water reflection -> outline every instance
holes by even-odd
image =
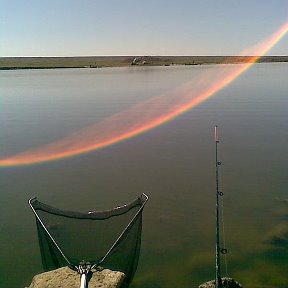
[[[33,274],[42,271],[34,219],[26,201],[34,195],[44,202],[63,209],[83,211],[104,209],[127,202],[143,192],[149,194],[151,200],[145,209],[141,257],[133,287],[194,287],[214,277],[214,153],[213,130],[215,123],[221,127],[221,140],[222,181],[225,194],[225,227],[227,240],[229,273],[246,287],[265,285],[287,287],[287,250],[287,231],[283,228],[287,220],[287,206],[285,202],[277,201],[275,197],[282,200],[287,198],[287,178],[288,133],[286,128],[288,107],[287,64],[259,64],[209,100],[173,121],[130,140],[77,158],[28,167],[1,169],[0,179],[1,191],[1,242],[3,248],[1,252],[1,286],[6,287],[16,287],[28,285]],[[107,116],[123,110],[140,101],[164,93],[186,81],[200,69],[214,69],[204,67],[155,67],[148,71],[123,69],[32,71],[1,71],[1,96],[1,155],[8,155],[50,142]],[[21,271],[13,268],[22,266]]]

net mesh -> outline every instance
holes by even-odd
[[[142,225],[142,212],[145,204],[148,198],[144,193],[141,196],[129,204],[109,210],[103,211],[96,211],[85,213],[60,210],[40,202],[35,198],[29,201],[31,207],[36,217],[36,221],[41,257],[44,270],[47,271],[59,268],[67,265],[74,270],[82,262],[89,263],[96,267],[107,268],[116,271],[122,271],[125,275],[125,280],[122,287],[127,287],[132,280],[136,270],[138,262],[140,250]]]

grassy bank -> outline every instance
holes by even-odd
[[[83,57],[0,57],[0,70],[17,69],[41,69],[64,68],[90,68],[113,67],[123,67],[132,65],[134,59],[134,65],[164,66],[175,65],[199,65],[204,64],[243,63],[251,61],[251,57],[247,56],[91,56]],[[263,56],[256,62],[288,62],[288,56]]]

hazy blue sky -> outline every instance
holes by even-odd
[[[144,0],[140,1],[134,0],[0,0],[0,56],[66,56],[89,55],[237,55],[244,49],[267,37],[288,19],[288,0]],[[288,55],[288,34],[267,54],[270,55]]]

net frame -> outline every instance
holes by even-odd
[[[81,212],[75,212],[66,210],[62,210],[43,203],[37,200],[37,196],[28,200],[29,205],[33,212],[36,218],[36,222],[43,228],[45,232],[53,243],[67,264],[70,268],[77,271],[81,276],[85,276],[86,281],[83,280],[83,282],[87,282],[87,277],[88,273],[94,268],[96,268],[101,265],[110,254],[117,245],[125,235],[125,234],[137,219],[139,215],[143,210],[149,198],[144,192],[137,198],[128,204],[121,205],[109,210],[97,211],[90,211],[85,213]],[[51,214],[69,218],[96,220],[104,220],[113,217],[125,214],[137,206],[139,206],[137,211],[129,222],[119,235],[103,257],[95,263],[91,264],[89,262],[85,262],[81,261],[78,265],[73,264],[65,254],[57,242],[53,237],[37,212],[37,209]],[[83,287],[87,287],[88,284],[86,283]]]

